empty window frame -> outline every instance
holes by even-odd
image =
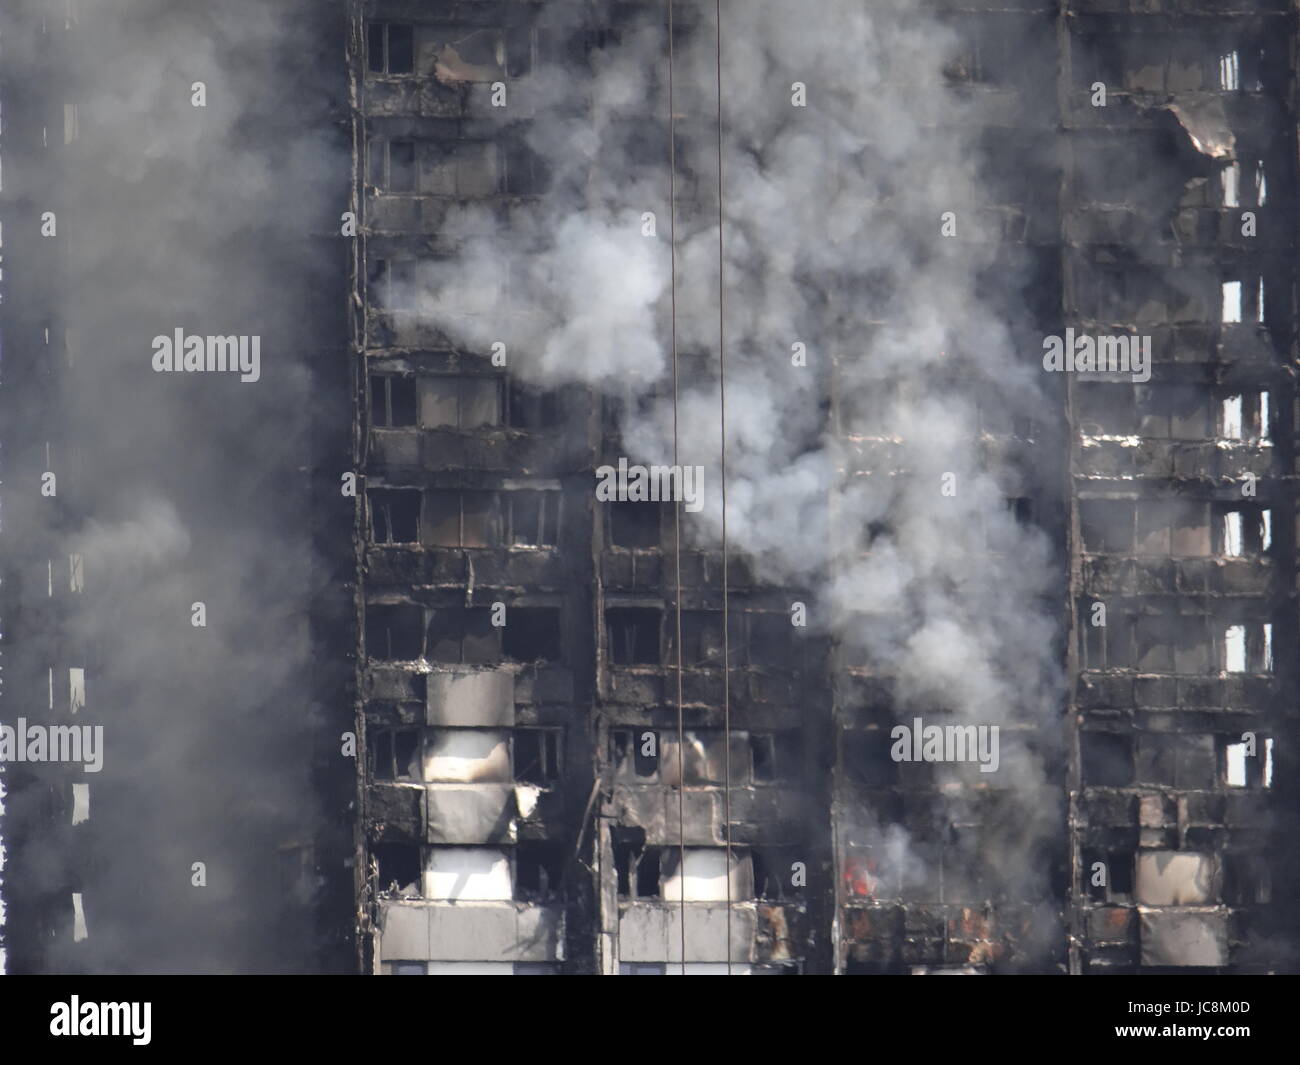
[[[1132,904],[1134,877],[1134,854],[1130,851],[1112,851],[1108,852],[1086,849],[1082,853],[1082,863],[1080,871],[1083,881],[1083,890],[1093,902],[1126,905]]]
[[[1239,737],[1231,737],[1221,741],[1221,778],[1225,786],[1232,788],[1270,788],[1273,781],[1273,738],[1256,734],[1252,743]]]
[[[1273,670],[1272,623],[1243,622],[1229,625],[1223,628],[1220,646],[1220,668],[1226,673],[1267,673]]]
[[[500,173],[501,165],[498,146],[492,142],[458,140],[450,142],[429,142],[424,145],[421,190],[431,195],[459,197],[481,197],[493,195],[500,190]]]
[[[682,612],[682,652],[681,661],[684,668],[694,668],[724,665],[723,613],[719,611],[702,611],[690,610]],[[731,631],[727,647],[733,667],[740,664],[744,659],[743,612],[729,612],[728,625]],[[668,648],[666,661],[676,663],[676,630],[675,617],[670,617],[667,636]]]
[[[1142,785],[1201,790],[1214,788],[1217,776],[1217,757],[1214,737],[1209,735],[1138,734],[1135,782]]]
[[[751,770],[752,780],[755,785],[774,784],[798,779],[801,773],[802,755],[801,735],[798,731],[790,730],[772,733],[749,733],[751,755]]]
[[[675,787],[681,778],[687,787],[722,787],[727,780],[728,767],[725,757],[727,733],[719,729],[693,729],[683,732],[680,758],[676,733],[668,732],[662,735],[662,757],[659,778],[661,783]],[[733,786],[746,786],[750,784],[752,754],[747,733],[733,730],[730,734],[730,778]]]
[[[514,489],[501,492],[470,490],[431,490],[425,493],[424,512],[425,543],[431,546],[462,547],[553,547],[558,544],[562,493],[557,490]]]
[[[562,629],[560,608],[551,607],[522,607],[510,606],[506,612],[505,624],[502,630],[502,650],[505,658],[519,662],[559,662],[562,656]]]
[[[1228,851],[1223,854],[1223,901],[1230,906],[1244,906],[1256,904],[1266,904],[1272,901],[1272,864],[1267,856],[1256,853]]]
[[[1231,391],[1221,397],[1219,403],[1218,436],[1223,439],[1247,441],[1269,440],[1272,428],[1271,397],[1269,390],[1255,390]]]
[[[537,195],[545,192],[548,185],[550,174],[544,159],[521,138],[506,136],[499,147],[501,190],[505,194],[518,196]]]
[[[664,852],[669,849],[644,845],[644,830],[626,830],[616,829],[614,837],[614,855],[618,895],[622,898],[661,898],[661,871]]]
[[[1212,547],[1209,505],[1193,500],[1138,500],[1126,499],[1108,500],[1086,499],[1079,502],[1080,531],[1085,553],[1165,557],[1202,557],[1210,554]]]
[[[1204,615],[1190,614],[1183,615],[1139,616],[1134,619],[1133,628],[1134,649],[1132,653],[1133,667],[1140,673],[1204,674],[1214,671],[1213,645],[1208,620]]]
[[[412,310],[416,304],[416,260],[411,258],[398,259],[376,259],[371,261],[368,272],[368,292],[380,308],[390,311]]]
[[[606,609],[605,616],[608,654],[610,663],[616,665],[658,665],[661,661],[661,649],[660,632],[663,612],[658,608],[617,607]]]
[[[786,901],[795,900],[802,896],[802,889],[794,883],[794,866],[799,857],[794,850],[785,848],[752,848],[750,854],[752,865],[755,898],[761,900]]]
[[[610,547],[641,550],[658,549],[661,545],[661,518],[663,511],[662,504],[655,502],[613,501],[606,503],[606,528]]]
[[[515,781],[545,787],[558,782],[562,776],[562,749],[563,731],[558,728],[516,728],[513,737],[513,773]]]
[[[1136,402],[1137,391],[1131,384],[1109,384],[1080,382],[1075,389],[1075,417],[1080,433],[1086,436],[1130,436],[1137,432],[1138,420]]]
[[[1245,163],[1247,179],[1245,186],[1242,185],[1242,164],[1237,162],[1228,163],[1219,170],[1219,182],[1221,197],[1221,205],[1226,208],[1236,208],[1244,206],[1265,206],[1267,201],[1267,185],[1264,161],[1259,159]]]
[[[615,778],[621,782],[653,783],[659,780],[660,750],[660,737],[657,731],[650,729],[633,729],[618,728],[610,730],[610,758],[615,770]]]
[[[1081,535],[1084,551],[1090,554],[1131,554],[1134,546],[1135,518],[1137,501],[1132,499],[1084,499],[1079,501],[1078,508]]]
[[[944,78],[954,84],[1012,85],[1017,81],[1021,66],[1016,57],[1017,42],[1025,31],[1023,21],[1011,26],[995,12],[980,16],[979,20],[957,17],[953,28],[962,42],[961,51],[950,59],[943,68]]]
[[[1268,553],[1272,546],[1272,524],[1270,508],[1251,504],[1234,504],[1218,504],[1215,509],[1217,538],[1215,546],[1215,552],[1229,557],[1254,558]]]
[[[415,383],[414,378],[389,375],[370,375],[370,420],[372,426],[392,428],[414,426],[416,422]]]
[[[369,185],[378,189],[395,193],[417,192],[416,144],[413,140],[403,139],[372,138],[367,144]]]
[[[469,608],[450,606],[434,608],[430,613],[427,641],[427,656],[432,661],[448,663],[482,664],[500,659],[500,629],[491,626],[491,608]]]
[[[1085,599],[1080,601],[1078,628],[1080,635],[1080,669],[1087,670],[1128,669],[1133,667],[1134,617],[1123,612],[1114,605],[1099,604],[1105,608],[1104,615],[1098,608],[1098,601]],[[1105,624],[1093,624],[1104,620]]]
[[[1082,786],[1087,787],[1122,787],[1131,785],[1134,780],[1135,769],[1134,746],[1132,736],[1124,734],[1094,731],[1082,731],[1079,736]]]
[[[534,430],[552,428],[560,423],[562,406],[559,393],[553,390],[539,389],[511,379],[507,386],[508,424],[514,428]]]
[[[505,541],[511,547],[553,547],[558,545],[563,493],[557,490],[514,489],[500,494],[502,512],[505,522]]]
[[[1194,440],[1204,439],[1210,435],[1208,398],[1205,390],[1196,386],[1164,384],[1158,387],[1137,386],[1135,390],[1138,412],[1137,435],[1150,438]],[[1115,386],[1110,390],[1115,395],[1122,386]]]
[[[1079,615],[1081,668],[1088,670],[1134,669],[1141,673],[1205,674],[1221,670],[1222,641],[1216,641],[1209,618],[1199,614],[1173,615],[1133,615],[1112,605],[1106,612],[1104,626],[1093,625],[1094,603],[1089,599],[1080,602]]]
[[[368,68],[371,73],[395,75],[412,73],[414,68],[414,27],[410,24],[371,20],[367,25]]]
[[[419,542],[421,491],[412,489],[368,489],[367,495],[370,517],[371,542],[377,544],[410,544]]]
[[[515,899],[520,901],[545,902],[560,896],[564,861],[562,844],[550,841],[519,842],[515,849]]]
[[[502,425],[504,385],[502,377],[484,376],[429,375],[419,378],[419,423],[423,428],[469,430]]]
[[[491,491],[430,489],[424,493],[423,523],[424,543],[429,546],[442,547],[486,547],[499,546],[502,542],[502,519],[499,494]]]
[[[1265,282],[1263,275],[1256,275],[1245,280],[1229,280],[1221,283],[1221,323],[1226,324],[1240,324],[1244,322],[1261,323],[1266,321]]]
[[[368,736],[372,778],[381,781],[416,780],[421,778],[420,759],[420,732],[416,729],[382,729],[371,732]]]
[[[423,646],[423,608],[415,604],[367,604],[365,620],[367,656],[374,660],[397,661],[415,660],[421,657]]]
[[[419,847],[414,843],[387,842],[373,844],[372,854],[377,867],[376,887],[380,893],[412,897],[421,895],[421,876]]]

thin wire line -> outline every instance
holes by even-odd
[[[674,504],[676,630],[677,748],[678,774],[679,866],[678,875],[680,895],[681,973],[686,974],[685,842],[684,837],[684,737],[682,655],[682,628],[680,532],[681,499]],[[668,34],[668,77],[670,188],[670,268],[671,346],[673,377],[673,465],[680,470],[678,451],[678,367],[676,309],[675,210],[675,125],[673,15],[673,0],[667,0]]]
[[[727,974],[732,975],[732,910],[731,877],[732,854],[731,825],[731,775],[730,670],[729,583],[727,537],[725,371],[724,285],[722,135],[722,56],[720,0],[715,0],[715,15],[717,58],[717,184],[718,210],[718,257],[719,279],[718,308],[721,494],[721,516],[724,656],[723,673],[725,770],[724,783],[724,831],[726,850],[726,954]]]

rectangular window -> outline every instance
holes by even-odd
[[[414,378],[385,375],[370,375],[370,413],[372,427],[401,427],[414,426],[416,422],[415,383]]]
[[[468,430],[502,425],[503,381],[498,377],[475,377],[444,375],[435,375],[419,378],[419,423],[423,428]]]
[[[1239,324],[1242,320],[1242,286],[1240,280],[1221,283],[1222,299],[1221,322],[1225,324]]]
[[[420,779],[420,735],[417,729],[377,730],[369,738],[372,779],[383,781],[414,780]]]
[[[1134,548],[1136,500],[1112,500],[1086,499],[1079,502],[1080,529],[1085,551],[1094,554],[1130,554]]]
[[[501,494],[508,525],[508,543],[512,546],[535,547],[552,547],[558,544],[560,518],[561,492],[553,490],[513,490]]]
[[[650,502],[613,501],[606,504],[606,525],[611,546],[632,549],[657,549],[660,545],[660,519],[663,507],[660,503]]]
[[[543,661],[556,663],[561,657],[561,612],[558,608],[512,607],[507,608],[503,632],[502,647],[504,656],[512,661],[525,662]]]
[[[515,730],[513,743],[514,777],[519,782],[542,786],[547,786],[560,781],[561,774],[562,730],[553,728],[520,728]]]
[[[413,309],[416,304],[415,259],[376,259],[371,262],[368,274],[368,287],[379,307],[388,311]]]
[[[560,401],[557,393],[549,390],[540,390],[523,384],[516,380],[510,380],[508,388],[509,423],[513,428],[528,429],[545,429],[555,427],[560,422]]]
[[[1133,743],[1130,736],[1117,733],[1086,731],[1080,733],[1081,773],[1083,787],[1124,787],[1133,783],[1135,767]]]
[[[371,73],[388,74],[408,74],[413,72],[414,50],[413,25],[372,20],[367,24],[368,66]]]
[[[561,844],[549,841],[519,842],[515,849],[515,900],[541,902],[556,898],[560,892],[563,868],[563,852]]]
[[[403,661],[416,659],[421,656],[423,644],[423,608],[414,604],[374,604],[366,606],[366,636],[367,654],[372,660]]]
[[[802,752],[800,734],[794,730],[774,733],[751,733],[749,737],[752,763],[752,779],[755,784],[766,784],[793,780],[799,777]]]
[[[491,626],[491,608],[438,607],[433,610],[428,629],[427,654],[430,660],[448,663],[483,664],[500,659],[500,629]]]
[[[417,490],[403,489],[371,489],[367,492],[370,514],[371,543],[382,544],[419,543],[419,522],[421,493]]]
[[[1272,547],[1271,508],[1251,505],[1229,504],[1218,509],[1218,530],[1219,540],[1216,546],[1217,552],[1230,557],[1251,558],[1266,554]]]
[[[1268,390],[1251,390],[1225,395],[1220,402],[1219,437],[1231,440],[1268,440],[1271,435],[1271,411],[1270,394]]]
[[[1134,857],[1131,851],[1117,851],[1105,852],[1094,850],[1083,850],[1081,871],[1085,891],[1092,901],[1099,903],[1129,904],[1132,900],[1134,869]]]
[[[614,842],[614,853],[618,892],[621,898],[661,898],[661,869],[662,853],[668,849],[644,845],[644,831],[622,830],[616,836]]]
[[[424,543],[429,546],[442,547],[486,547],[499,546],[502,542],[500,503],[498,493],[487,491],[431,490],[425,491],[423,517]]]
[[[1273,670],[1272,633],[1272,624],[1255,622],[1229,625],[1223,631],[1221,654],[1221,668],[1227,673],[1267,673]]]
[[[421,885],[419,849],[415,844],[394,842],[376,843],[371,850],[377,866],[377,889],[380,893],[418,898]]]
[[[368,143],[368,182],[373,187],[391,192],[415,192],[417,184],[416,151],[414,140],[389,140],[382,138],[371,138]]]
[[[609,608],[605,614],[609,661],[616,665],[655,665],[661,662],[660,635],[661,611],[653,608]]]
[[[660,740],[658,732],[650,729],[611,729],[610,734],[611,760],[615,768],[615,775],[618,780],[628,782],[652,782],[658,779]]]

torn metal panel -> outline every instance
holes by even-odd
[[[431,673],[427,679],[426,723],[430,725],[484,727],[513,727],[515,723],[514,674],[504,670],[461,673]]]
[[[564,918],[560,908],[509,902],[446,902],[381,902],[381,937],[379,954],[382,961],[436,959],[448,961],[555,961],[564,959]]]
[[[1229,125],[1222,100],[1217,97],[1185,97],[1164,106],[1177,120],[1197,151],[1213,159],[1228,160],[1235,158],[1236,138]]]
[[[1219,967],[1228,964],[1227,929],[1227,914],[1220,912],[1140,909],[1141,962],[1144,966]]]
[[[1217,902],[1219,873],[1218,864],[1213,855],[1189,852],[1159,851],[1143,851],[1138,854],[1136,870],[1136,896],[1140,903],[1156,906],[1177,905],[1202,905]]]
[[[619,931],[619,961],[624,962],[681,962],[682,909],[680,904],[636,902],[621,908]],[[726,904],[686,903],[686,961],[727,962]],[[753,946],[756,927],[756,913],[751,903],[732,906],[731,962],[751,962],[755,960]]]
[[[516,813],[513,788],[507,784],[484,784],[473,786],[431,786],[426,791],[426,821],[425,838],[430,844],[514,843],[516,838]]]

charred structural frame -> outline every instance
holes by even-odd
[[[315,410],[311,535],[320,570],[313,683],[334,711],[316,738],[317,785],[336,813],[314,841],[320,943],[300,964],[384,974],[671,972],[819,973],[1295,971],[1300,934],[1296,775],[1296,220],[1297,14],[1287,0],[946,1],[932,5],[969,46],[951,79],[1005,117],[985,131],[1003,167],[989,188],[1003,223],[1000,259],[1032,279],[1022,297],[1041,333],[1149,334],[1155,363],[1148,383],[1049,380],[1052,404],[1034,424],[984,427],[979,445],[1023,474],[1015,512],[1051,538],[1059,565],[1054,595],[1066,689],[1055,712],[1064,752],[1049,770],[1063,803],[1059,834],[1045,855],[1051,915],[994,891],[949,897],[941,871],[922,886],[884,883],[852,826],[859,807],[923,843],[933,871],[994,839],[1016,839],[994,788],[968,787],[939,806],[932,773],[882,757],[896,713],[889,676],[860,667],[825,639],[789,640],[788,605],[805,591],[761,583],[741,556],[730,558],[730,745],[724,736],[721,554],[674,544],[671,507],[595,502],[592,471],[620,455],[616,400],[577,386],[539,393],[390,299],[417,258],[453,255],[441,231],[449,210],[476,201],[503,216],[547,193],[547,175],[517,126],[484,117],[490,86],[583,54],[649,4],[593,5],[583,33],[552,24],[548,3],[346,0],[319,6],[323,47],[339,61],[338,131],[351,139],[353,242],[314,241],[312,254],[340,266],[336,310],[322,317],[321,405]],[[60,660],[58,603],[23,592],[47,566],[43,547],[23,548],[24,503],[11,486],[39,478],[42,443],[62,426],[45,338],[59,269],[50,245],[13,223],[5,226],[3,432],[5,530],[3,719],[44,702],[47,668]],[[5,768],[9,968],[36,971],[66,964],[83,873],[66,772]],[[37,155],[64,91],[55,62],[13,65],[0,68],[6,178],[18,155]],[[865,471],[890,473],[888,446],[842,433]],[[338,474],[358,473],[350,556]],[[678,4],[682,26],[710,33],[711,5]],[[334,735],[355,730],[358,758],[339,767]],[[678,752],[676,681],[681,653],[685,744]],[[828,432],[841,432],[839,394],[828,402]],[[40,837],[60,862],[29,860]],[[0,22],[44,17],[30,2]],[[5,221],[38,207],[6,199]],[[1003,41],[1037,42],[1008,56]],[[731,819],[722,811],[728,763]]]

